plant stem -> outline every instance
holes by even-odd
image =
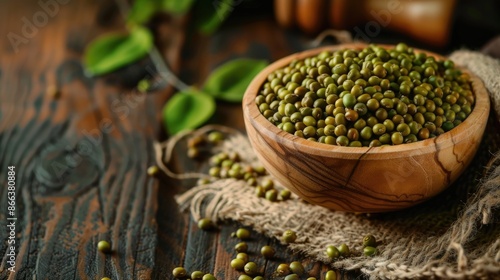
[[[182,81],[173,73],[165,62],[163,58],[155,45],[154,45],[149,54],[152,61],[157,69],[160,76],[173,86],[178,90],[180,91],[185,90],[189,88],[189,86]]]
[[[178,78],[170,69],[156,46],[153,46],[149,53],[150,58],[153,62],[160,77],[166,81],[179,91],[187,90],[189,86]],[[130,11],[130,7],[126,0],[116,0],[116,2],[124,19],[126,20]]]

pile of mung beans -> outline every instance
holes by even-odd
[[[291,198],[292,194],[289,190],[276,188],[273,180],[268,178],[258,178],[264,176],[268,173],[263,166],[254,166],[243,163],[240,154],[234,151],[232,152],[220,152],[213,155],[209,158],[210,168],[207,174],[212,178],[203,178],[198,181],[198,185],[208,184],[213,180],[231,178],[244,181],[250,186],[255,187],[255,195],[259,197],[264,198],[272,202],[285,201]],[[199,158],[201,146],[205,144],[217,145],[224,141],[224,134],[219,131],[212,131],[206,135],[199,135],[189,138],[188,143],[188,150],[187,155],[191,158]],[[158,172],[158,168],[154,166],[148,169],[148,174],[152,175]]]
[[[390,50],[373,44],[361,50],[347,49],[332,52],[324,51],[315,56],[293,61],[287,66],[270,73],[255,99],[256,105],[265,118],[282,130],[308,140],[334,145],[358,147],[365,146],[399,145],[435,137],[452,129],[464,121],[473,109],[474,99],[468,74],[457,69],[451,60],[441,61],[424,53],[415,51],[402,42]]]

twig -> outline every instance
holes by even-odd
[[[349,43],[353,43],[354,41],[351,35],[348,31],[344,30],[339,30],[329,29],[320,33],[315,39],[315,40],[310,43],[311,47],[317,47],[328,37],[333,37],[338,43],[342,44]]]
[[[157,48],[154,44],[149,53],[150,58],[153,62],[161,78],[162,78],[176,88],[176,89],[181,91],[189,88],[189,86],[180,80],[170,69]],[[128,15],[130,10],[130,6],[126,0],[116,0],[119,9],[124,19],[126,19]]]
[[[151,59],[155,65],[161,77],[176,88],[176,89],[181,91],[189,88],[189,86],[183,82],[171,71],[158,50],[156,46],[153,46],[149,54]]]

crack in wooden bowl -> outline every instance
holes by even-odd
[[[325,50],[333,51],[341,49],[361,49],[367,46],[363,44],[345,44],[314,49],[291,55],[274,62],[257,75],[246,90],[242,105],[246,130],[251,144],[259,159],[266,168],[279,182],[306,201],[334,210],[354,212],[384,212],[402,209],[418,204],[436,195],[452,184],[467,167],[473,158],[480,144],[486,125],[490,108],[489,97],[482,81],[467,70],[460,69],[470,75],[475,101],[474,108],[466,120],[448,132],[433,138],[413,143],[382,147],[347,147],[335,146],[309,141],[281,130],[263,116],[255,103],[255,98],[268,75],[275,70],[287,66],[292,60],[302,59],[316,55]],[[436,54],[421,50],[414,50],[433,56],[437,59],[446,59]],[[395,46],[381,45],[387,49]]]

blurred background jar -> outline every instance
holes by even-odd
[[[370,42],[382,32],[387,30],[407,36],[425,45],[437,48],[445,48],[450,42],[452,35],[456,35],[454,40],[471,40],[475,37],[481,38],[481,33],[491,38],[491,31],[498,34],[500,28],[499,1],[493,0],[344,0],[274,0],[274,15],[279,25],[289,29],[295,28],[309,35],[314,36],[326,29],[348,30],[354,39]],[[465,28],[462,33],[456,29],[457,18],[466,23]]]

